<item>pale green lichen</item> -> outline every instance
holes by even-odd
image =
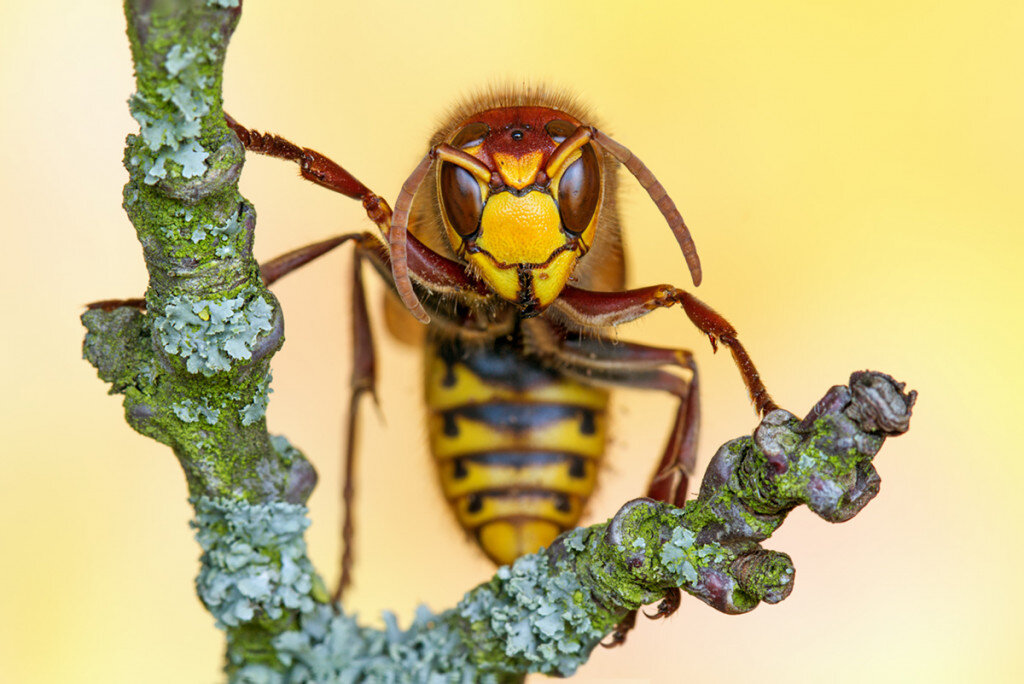
[[[162,314],[155,317],[153,327],[164,350],[186,359],[186,368],[191,373],[202,373],[207,376],[230,369],[232,360],[248,359],[261,334],[272,329],[273,310],[268,302],[253,290],[244,290],[238,296],[217,301],[209,300],[193,300],[184,295],[173,296],[165,306]]]
[[[137,92],[129,99],[129,110],[140,126],[140,138],[148,158],[133,157],[132,162],[138,165],[146,164],[145,183],[152,184],[168,176],[168,161],[178,165],[182,178],[200,177],[206,170],[206,162],[209,154],[198,141],[201,131],[201,118],[210,112],[210,101],[204,90],[212,84],[204,69],[211,60],[210,48],[196,46],[185,48],[175,44],[166,54],[163,65],[167,80],[166,84],[155,88],[148,94]]]
[[[696,584],[699,579],[699,570],[711,565],[718,565],[727,561],[732,557],[719,544],[696,544],[696,534],[688,528],[683,526],[674,527],[670,540],[662,548],[660,552],[661,563],[674,575],[680,579],[679,584]]]
[[[169,221],[160,227],[164,237],[174,241],[181,236],[188,233],[188,228],[194,217],[194,213],[190,207],[176,207],[173,211],[173,216],[181,221]],[[137,196],[139,191],[135,184],[130,183],[126,187],[125,192],[126,196],[130,192]],[[195,244],[196,232],[204,232],[201,228],[197,228],[192,231],[191,238]]]
[[[216,256],[220,258],[226,258],[235,256],[236,251],[232,240],[239,234],[243,227],[243,222],[241,219],[241,212],[240,211],[231,215],[224,224],[216,225],[203,226],[210,231],[209,232],[214,239],[220,241],[215,251]]]
[[[545,552],[520,557],[510,566],[502,566],[490,584],[491,591],[479,591],[468,594],[455,610],[470,623],[472,630],[492,634],[496,643],[503,644],[502,661],[510,672],[536,671],[567,676],[573,673],[587,658],[594,647],[606,633],[605,625],[595,625],[588,609],[593,608],[589,591],[565,563],[552,570]]]
[[[208,227],[211,234],[226,241],[234,236],[242,229],[243,225],[240,219],[240,212],[236,212],[230,216],[224,224]]]
[[[393,614],[384,614],[385,630],[360,627],[354,617],[335,613],[329,606],[319,605],[299,616],[299,629],[287,631],[271,640],[278,660],[284,669],[263,665],[245,665],[232,674],[233,683],[371,682],[460,684],[514,681],[527,670],[568,676],[578,668],[608,629],[596,627],[591,619],[592,601],[576,575],[563,566],[552,570],[544,552],[524,557],[500,569],[495,579],[469,593],[455,610],[435,615],[421,605],[410,628],[402,631]],[[479,649],[500,649],[483,658]]]
[[[315,572],[307,556],[303,533],[309,524],[305,506],[280,502],[257,504],[202,497],[193,501],[197,517],[191,524],[196,530],[196,538],[202,548],[201,569],[196,581],[198,595],[221,627],[234,627],[258,617],[274,620],[282,617],[286,610],[304,614],[312,612],[317,604],[314,600]]]
[[[562,541],[566,549],[574,551],[583,551],[586,547],[586,541],[587,533],[584,528],[577,528],[566,533],[561,536]]]
[[[302,452],[294,447],[284,435],[270,435],[271,445],[282,458],[282,462],[289,466],[294,461],[302,458]]]
[[[394,616],[384,613],[385,630],[360,627],[354,617],[334,613],[328,606],[318,606],[316,610],[301,617],[301,630],[285,632],[272,640],[278,657],[287,669],[284,673],[265,666],[248,666],[241,669],[232,678],[233,682],[305,684],[315,682],[335,682],[342,684],[365,682],[403,684],[451,684],[496,683],[503,680],[499,675],[482,671],[469,660],[470,649],[459,634],[444,623],[443,616],[436,616],[421,605],[409,630],[400,629]]]
[[[208,223],[202,223],[192,229],[188,236],[193,244],[199,244],[209,237],[214,241],[215,247],[215,255],[220,258],[227,258],[236,256],[236,250],[233,240],[242,231],[244,224],[241,210],[232,213],[222,224]],[[186,216],[185,223],[191,221],[192,216]]]
[[[596,609],[587,589],[565,563],[553,567],[546,552],[524,556],[511,565],[500,568],[494,580],[468,593],[455,609],[436,615],[421,605],[409,629],[401,630],[394,615],[385,613],[383,630],[359,626],[354,616],[337,613],[337,608],[314,600],[315,578],[309,565],[298,577],[308,580],[299,586],[285,571],[305,550],[300,538],[306,523],[303,506],[256,505],[201,499],[197,502],[197,536],[204,551],[198,584],[200,596],[223,627],[240,627],[262,614],[272,619],[281,615],[281,608],[294,608],[295,625],[267,641],[274,658],[258,665],[232,650],[232,683],[295,684],[318,682],[371,682],[461,684],[516,681],[523,672],[536,671],[566,676],[574,672],[608,631],[609,624],[596,625],[592,613]],[[294,449],[283,438],[274,437],[274,445],[280,452]],[[298,606],[288,604],[288,596],[306,601]]]
[[[258,384],[252,402],[239,410],[239,414],[243,426],[248,426],[262,419],[265,415],[269,400],[269,394],[274,391],[269,387],[272,380],[272,374],[268,371],[267,375]]]
[[[189,399],[184,399],[171,405],[172,410],[178,418],[184,422],[189,423],[197,422],[201,418],[205,420],[211,426],[216,424],[219,418],[220,409],[212,408],[205,399],[202,403]]]

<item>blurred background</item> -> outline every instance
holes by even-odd
[[[766,546],[791,553],[798,571],[792,597],[744,616],[725,617],[689,598],[670,621],[642,621],[623,649],[598,650],[576,678],[580,682],[743,681],[1020,681],[1023,596],[1018,589],[1024,466],[1016,437],[1021,391],[1022,208],[1024,5],[1015,2],[547,3],[338,3],[247,3],[230,51],[224,88],[227,109],[249,126],[275,131],[331,156],[390,199],[418,160],[435,123],[454,100],[490,83],[529,79],[571,88],[594,107],[600,122],[647,163],[673,195],[691,226],[705,269],[699,296],[733,321],[779,403],[801,415],[829,388],[862,367],[884,370],[921,392],[910,434],[890,442],[877,460],[883,493],[852,522],[835,527],[799,510]],[[184,478],[170,450],[129,430],[120,405],[80,357],[82,304],[94,299],[142,295],[146,281],[140,248],[121,209],[123,136],[137,129],[124,104],[134,85],[119,4],[7,0],[0,11],[5,37],[0,43],[0,204],[4,211],[0,282],[8,310],[0,338],[0,419],[5,437],[0,472],[0,682],[215,682],[221,680],[223,638],[192,592],[199,550],[192,538]],[[417,352],[381,341],[381,417],[366,411],[359,477],[357,576],[350,604],[370,624],[391,608],[406,622],[418,602],[442,610],[493,572],[444,508],[426,450]],[[322,476],[311,505],[310,551],[325,578],[337,572],[340,426],[349,363],[344,290],[349,257],[339,254],[290,277],[275,288],[285,308],[288,342],[276,359],[269,425],[307,452]],[[295,167],[253,157],[241,182],[259,212],[256,249],[261,260],[335,233],[370,226],[357,204],[298,180]],[[671,419],[672,403],[662,396],[620,391],[614,400],[614,443],[586,521],[601,521],[643,490]],[[714,356],[680,311],[665,311],[620,330],[623,338],[696,349],[703,376],[702,464],[726,440],[749,432],[756,421],[728,355]],[[672,236],[640,188],[624,178],[622,200],[633,285],[689,281]]]

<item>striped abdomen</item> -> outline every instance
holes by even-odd
[[[575,527],[595,484],[597,470],[605,447],[608,392],[573,381],[516,352],[510,343],[500,342],[491,347],[477,347],[446,339],[430,339],[426,346],[426,392],[431,449],[439,470],[443,491],[464,529],[473,533],[486,554],[498,564],[510,563],[519,556],[549,545],[560,532]]]

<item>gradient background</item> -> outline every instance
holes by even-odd
[[[380,3],[373,13],[338,2],[269,3],[250,0],[231,47],[225,85],[227,109],[251,126],[277,131],[332,156],[390,199],[424,150],[435,120],[456,97],[495,80],[532,78],[572,87],[591,103],[608,130],[645,160],[672,193],[692,228],[706,271],[699,295],[733,320],[779,403],[801,414],[829,387],[865,366],[890,372],[922,393],[909,435],[890,442],[876,462],[884,480],[882,495],[851,523],[833,527],[800,510],[768,545],[792,554],[799,577],[790,600],[738,617],[721,616],[690,598],[668,623],[642,622],[625,649],[598,652],[577,678],[585,682],[700,681],[1021,681],[1022,595],[1020,418],[1022,239],[1024,4],[1012,2],[669,3],[630,8],[626,3]],[[3,299],[0,412],[5,437],[0,475],[0,682],[213,682],[221,679],[222,638],[192,592],[199,551],[191,536],[184,480],[170,451],[127,428],[119,405],[80,358],[80,305],[93,299],[142,294],[146,282],[139,246],[120,207],[122,138],[136,127],[123,103],[134,88],[119,4],[8,0],[0,11],[0,119]],[[391,607],[406,621],[417,601],[444,609],[492,570],[457,529],[437,491],[426,453],[418,387],[419,354],[385,341],[381,382],[384,422],[367,411],[360,474],[358,574],[350,605],[370,621]],[[339,425],[347,373],[342,256],[336,255],[277,287],[287,315],[288,344],[276,358],[269,425],[307,451],[322,476],[311,500],[310,552],[327,578],[337,572]],[[334,233],[370,226],[356,204],[298,180],[293,167],[255,158],[246,165],[242,189],[259,209],[258,256],[264,258]],[[666,398],[625,391],[616,395],[613,449],[587,520],[601,520],[639,492],[659,452],[672,407]],[[717,356],[675,310],[623,328],[624,338],[695,348],[704,376],[703,461],[722,441],[748,432],[755,421],[729,357]],[[633,284],[688,283],[670,232],[637,186],[625,180],[623,198]]]

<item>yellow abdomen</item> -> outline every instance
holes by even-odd
[[[594,489],[597,471],[605,446],[608,391],[578,383],[519,353],[504,337],[491,346],[476,347],[452,339],[430,338],[426,345],[426,398],[431,449],[439,471],[443,491],[463,528],[473,533],[484,552],[498,564],[510,564],[516,557],[549,545],[559,533],[576,526],[584,505]]]

